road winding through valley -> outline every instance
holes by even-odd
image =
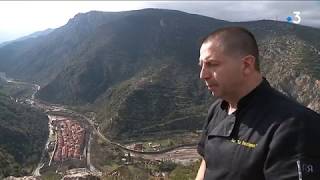
[[[169,159],[177,163],[187,164],[191,162],[200,158],[196,150],[195,145],[187,145],[169,149],[158,152],[146,152],[136,151],[132,150],[121,144],[114,142],[107,138],[97,129],[95,127],[93,119],[89,118],[82,114],[66,108],[62,105],[52,104],[45,102],[39,100],[35,98],[36,93],[40,90],[40,86],[36,84],[31,84],[29,83],[10,80],[11,83],[20,83],[32,85],[33,92],[30,98],[25,99],[25,102],[36,108],[43,110],[47,114],[50,119],[52,115],[51,113],[61,113],[65,115],[63,116],[59,115],[59,118],[63,118],[67,119],[71,117],[76,121],[81,122],[77,120],[84,119],[89,126],[85,130],[90,134],[85,142],[85,146],[84,150],[86,150],[85,155],[86,168],[85,171],[89,170],[93,175],[100,176],[102,175],[102,172],[97,169],[91,162],[90,158],[91,154],[91,142],[93,137],[92,134],[93,133],[100,137],[104,141],[112,144],[117,146],[125,152],[130,152],[133,156],[140,157],[150,160],[158,160]],[[47,153],[51,142],[50,137],[49,137],[44,150],[40,161],[37,167],[33,172],[33,176],[41,176],[40,171],[46,164],[45,159],[45,153]],[[52,121],[50,120],[48,124],[50,128],[50,135],[54,131],[58,132],[61,127],[60,125],[55,127],[51,125]],[[60,148],[57,143],[59,139],[56,139],[56,142],[53,154],[52,154],[49,165],[54,158],[55,152]],[[75,120],[76,116],[80,118]],[[56,128],[55,130],[51,128]]]

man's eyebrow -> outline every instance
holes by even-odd
[[[208,61],[209,60],[205,60],[199,59],[199,65],[203,65],[201,64]]]
[[[219,62],[215,59],[211,58],[207,59],[201,60],[199,58],[199,62]]]
[[[214,62],[213,63],[217,62],[217,60],[211,58],[209,59],[201,60],[200,58],[199,61],[198,65],[201,66],[202,66],[203,62],[204,63],[212,62],[210,63]]]

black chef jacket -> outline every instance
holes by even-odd
[[[215,101],[209,110],[207,120],[205,123],[201,139],[198,145],[198,152],[206,162],[205,180],[320,180],[320,115],[281,94],[270,86],[265,78],[260,85],[240,100],[236,111],[229,116],[227,112],[228,108],[228,103],[222,100]]]

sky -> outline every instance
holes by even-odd
[[[289,15],[294,22],[300,20],[300,24],[320,28],[320,1],[232,1],[192,1],[187,1],[0,1],[0,43],[6,41],[13,40],[26,35],[49,28],[56,28],[64,25],[79,12],[84,13],[92,10],[105,11],[118,11],[135,10],[147,8],[153,8],[172,9],[179,10],[190,13],[203,15],[223,20],[239,22],[240,21],[247,21],[267,19],[281,21],[286,21]]]

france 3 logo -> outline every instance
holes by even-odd
[[[300,17],[301,12],[299,11],[295,11],[293,12],[294,16],[295,17],[289,16],[286,18],[287,22],[296,24],[300,24],[301,20],[301,15]]]

